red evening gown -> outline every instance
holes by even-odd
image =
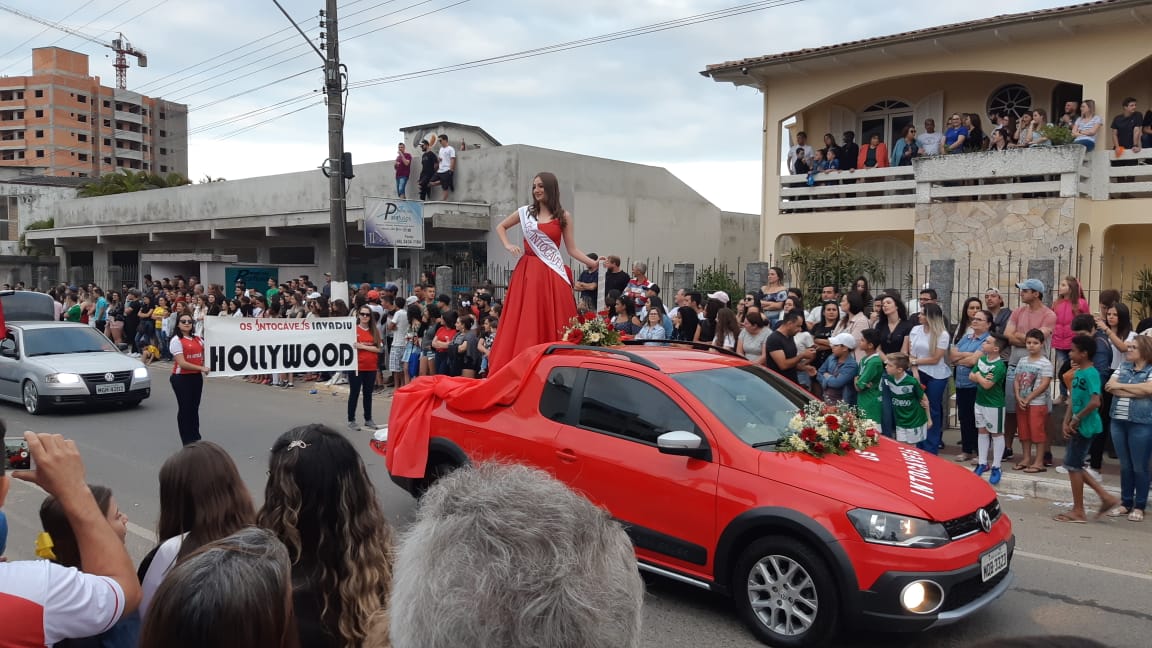
[[[489,375],[509,363],[520,352],[537,344],[560,341],[562,331],[577,314],[575,298],[571,281],[571,271],[565,267],[568,283],[534,254],[531,247],[525,243],[524,253],[512,272],[493,346],[489,354]],[[562,230],[558,218],[538,226],[559,248]]]

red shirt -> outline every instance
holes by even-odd
[[[359,372],[376,372],[378,365],[378,353],[361,349],[357,349],[357,367]],[[372,332],[357,325],[357,344],[374,345]]]
[[[440,326],[435,333],[435,339],[444,343],[450,343],[455,338],[456,332],[455,328],[444,326]],[[446,353],[450,349],[438,348],[434,350],[439,353]]]
[[[204,365],[204,347],[202,339],[194,336],[174,336],[169,343],[169,351],[174,356],[178,355],[183,355],[185,361],[193,364]],[[198,374],[202,372],[183,368],[178,364],[174,362],[173,365],[173,374]]]

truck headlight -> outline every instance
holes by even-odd
[[[148,368],[144,367],[138,367],[133,370],[133,377],[137,379],[145,379],[149,378]]]
[[[54,374],[48,374],[45,378],[45,383],[52,383],[64,385],[72,385],[81,383],[82,379],[79,374],[71,373],[56,373]]]
[[[934,548],[948,544],[952,540],[942,525],[928,520],[886,512],[863,509],[856,509],[849,512],[848,516],[863,539],[867,542],[895,546],[918,548]]]

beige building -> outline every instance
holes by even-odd
[[[1152,266],[1152,150],[1116,152],[1109,126],[1126,96],[1136,97],[1141,114],[1152,106],[1152,4],[1144,0],[1107,0],[1053,9],[1001,16],[823,47],[743,59],[709,66],[701,73],[719,82],[755,87],[763,93],[764,177],[761,250],[765,258],[779,258],[796,245],[822,245],[837,237],[892,264],[884,285],[907,288],[929,282],[960,295],[981,294],[989,284],[1007,289],[1017,277],[1031,273],[1052,278],[1072,272],[1096,290],[1112,286],[1129,292],[1137,287],[1136,270]],[[812,147],[819,149],[827,132],[840,144],[843,131],[854,130],[862,147],[877,133],[890,149],[908,123],[921,131],[930,117],[943,132],[952,113],[975,113],[983,119],[985,134],[994,130],[988,116],[1005,110],[1017,115],[1038,107],[1058,116],[1068,100],[1094,99],[1104,123],[1094,152],[1085,154],[1083,146],[1041,147],[918,159],[913,165],[831,174],[811,188],[802,176],[789,176],[780,152],[795,143],[795,132],[807,131]]]
[[[32,50],[33,72],[30,76],[0,77],[0,168],[43,168],[46,175],[70,177],[99,177],[119,170],[187,174],[187,106],[125,90],[103,86],[100,77],[90,76],[88,55],[56,47],[45,47]]]

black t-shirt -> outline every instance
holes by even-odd
[[[851,143],[845,143],[841,148],[839,158],[839,165],[841,170],[856,169],[858,165],[859,146],[853,142]]]
[[[419,180],[422,183],[430,181],[436,173],[438,166],[438,157],[433,151],[425,151],[421,157],[421,172]]]
[[[623,294],[629,282],[629,274],[621,270],[616,272],[607,272],[605,278],[605,288],[606,294],[615,290]]]
[[[797,370],[794,365],[791,369],[781,369],[775,362],[771,355],[774,350],[783,350],[787,359],[794,358],[797,354],[797,348],[793,339],[777,331],[773,331],[765,343],[765,358],[767,367],[794,382],[798,382]]]
[[[594,270],[586,270],[581,272],[578,278],[578,282],[596,284],[598,281],[598,271]],[[594,309],[597,305],[597,289],[585,290],[580,291],[581,299],[590,303]]]
[[[1141,127],[1143,121],[1142,117],[1139,113],[1135,112],[1130,117],[1124,117],[1123,114],[1115,116],[1111,124],[1111,128],[1117,130],[1116,144],[1125,148],[1132,148],[1135,144],[1133,136],[1134,130]]]
[[[881,333],[882,339],[880,347],[881,352],[885,354],[901,352],[904,340],[915,326],[911,320],[901,320],[895,327],[890,330],[888,320],[882,316],[875,328]]]
[[[139,300],[130,299],[125,302],[125,316],[124,314],[125,329],[131,331],[136,329],[139,323],[139,311],[142,305]],[[131,313],[127,313],[127,309],[132,309]]]

